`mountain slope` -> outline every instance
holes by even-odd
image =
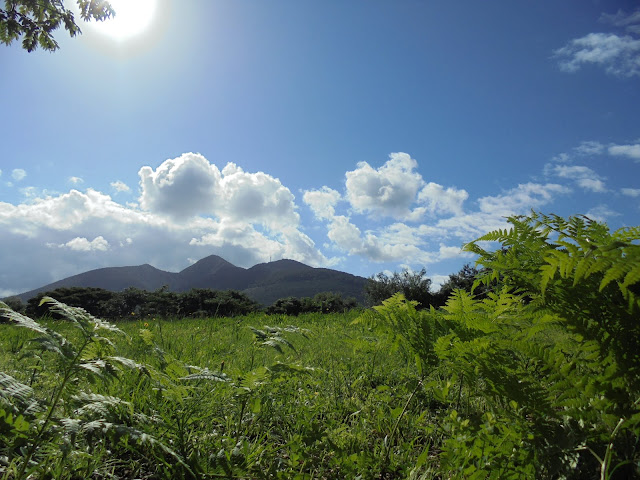
[[[364,301],[363,290],[366,279],[335,270],[311,267],[293,260],[281,260],[256,265],[248,269],[238,267],[215,255],[211,255],[202,259],[178,273],[162,271],[148,264],[137,266],[101,268],[75,275],[18,295],[24,302],[41,292],[46,292],[62,287],[97,287],[112,291],[120,291],[132,287],[152,291],[167,285],[170,291],[181,292],[196,288],[208,288],[216,290],[239,290],[263,305],[269,305],[279,298],[290,297],[312,297],[318,293],[330,291],[341,294],[345,297],[354,297],[360,302]]]

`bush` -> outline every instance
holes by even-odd
[[[434,294],[430,291],[431,285],[431,280],[426,277],[426,268],[416,272],[405,270],[400,273],[396,272],[389,276],[382,272],[370,277],[364,287],[365,297],[369,305],[378,305],[400,291],[407,300],[418,302],[417,309],[428,308],[435,300]]]

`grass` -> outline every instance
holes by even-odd
[[[432,439],[426,436],[425,395],[417,389],[418,381],[411,355],[362,326],[352,324],[358,313],[325,315],[311,314],[295,317],[254,315],[236,318],[124,321],[117,324],[122,333],[113,338],[114,349],[109,356],[129,359],[144,367],[85,377],[76,371],[59,405],[54,405],[56,422],[32,453],[38,464],[21,467],[20,447],[0,460],[4,478],[52,478],[407,478]],[[0,370],[33,389],[33,395],[51,407],[50,395],[62,379],[55,354],[33,348],[36,332],[6,324],[0,324]],[[114,414],[122,425],[136,430],[137,435],[105,433],[106,428],[72,433],[64,430],[65,419],[87,425],[91,421],[115,424]],[[45,325],[67,337],[75,345],[83,336],[71,322],[45,321]],[[91,394],[119,400],[109,406],[78,400],[79,396]],[[61,458],[54,444],[61,441],[69,452]],[[43,420],[41,415],[29,419],[31,431]],[[77,408],[94,409],[93,415],[82,417]],[[153,441],[139,441],[145,434]],[[33,441],[33,430],[25,436]]]

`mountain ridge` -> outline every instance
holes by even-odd
[[[269,305],[280,298],[292,296],[297,297],[312,297],[318,293],[330,291],[346,297],[354,297],[363,304],[365,278],[336,270],[323,268],[315,268],[291,259],[282,259],[271,262],[257,264],[249,268],[237,267],[218,255],[209,255],[178,272],[167,272],[147,264],[135,266],[105,267],[70,276],[35,289],[14,296],[25,302],[40,293],[64,287],[96,287],[112,291],[121,291],[131,287],[152,291],[167,285],[169,291],[182,292],[195,288],[209,288],[215,290],[239,290],[262,305]]]

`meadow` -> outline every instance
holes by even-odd
[[[372,310],[337,314],[307,314],[296,317],[259,314],[232,318],[170,319],[140,318],[108,323],[46,297],[43,303],[64,320],[31,319],[2,307],[4,323],[0,325],[0,477],[4,479],[234,478],[257,479],[412,479],[640,478],[640,325],[638,321],[640,268],[639,228],[609,232],[605,225],[579,217],[568,219],[534,214],[510,219],[511,230],[492,232],[465,247],[479,256],[482,273],[476,281],[488,288],[482,296],[458,289],[442,308],[421,310],[398,293]],[[505,247],[486,252],[480,245],[498,241]]]
[[[34,473],[44,478],[309,478],[405,478],[429,444],[424,403],[430,401],[423,392],[417,393],[418,380],[410,352],[394,347],[391,341],[373,335],[366,327],[352,324],[358,313],[344,314],[309,314],[297,317],[255,315],[235,318],[126,321],[117,324],[121,332],[109,332],[114,345],[98,342],[109,347],[109,356],[134,361],[105,360],[105,365],[91,364],[76,369],[67,381],[54,418],[41,436]],[[2,370],[35,391],[27,395],[49,401],[52,390],[64,379],[64,368],[53,354],[35,354],[29,346],[38,332],[0,324]],[[64,334],[75,346],[86,343],[71,324],[47,320],[43,324]],[[14,428],[15,449],[20,451],[20,424],[15,417],[12,425],[5,417],[4,435],[9,425]],[[95,351],[87,346],[76,362],[80,366],[95,355]],[[137,429],[136,438],[127,438],[126,428]],[[18,473],[9,473],[17,464],[4,472],[7,479]]]

